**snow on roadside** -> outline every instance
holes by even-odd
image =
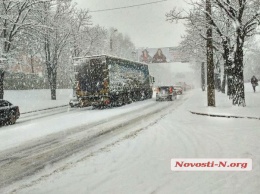
[[[194,96],[192,97],[181,106],[152,126],[133,137],[119,143],[109,150],[102,152],[74,165],[72,168],[55,174],[39,183],[18,192],[16,193],[23,194],[28,193],[35,194],[48,193],[53,194],[60,193],[67,194],[75,192],[79,194],[90,193],[96,194],[103,193],[159,193],[163,194],[182,193],[211,193],[215,194],[222,193],[232,194],[241,193],[258,193],[260,189],[259,179],[260,177],[260,146],[259,141],[260,137],[259,120],[209,117],[194,115],[189,112],[190,107],[195,108],[201,106],[204,100],[201,93],[195,92]],[[172,172],[170,169],[170,160],[173,158],[252,158],[253,162],[253,170],[248,172]]]
[[[56,90],[57,100],[51,100],[51,96],[50,89],[43,89],[39,90],[5,90],[4,97],[4,99],[9,101],[13,104],[19,106],[20,111],[21,113],[26,112],[53,107],[63,105],[68,105],[69,101],[72,96],[72,89],[58,89]]]
[[[247,83],[246,85],[245,83],[245,89],[246,107],[242,107],[232,106],[232,100],[229,100],[229,99],[226,94],[224,94],[220,92],[216,92],[216,107],[207,107],[207,96],[206,92],[198,91],[197,90],[198,94],[193,97],[197,98],[197,102],[193,104],[190,105],[189,110],[195,112],[210,114],[217,114],[229,116],[236,116],[251,117],[255,117],[260,118],[260,88],[256,86],[256,93],[254,93],[251,84]],[[199,95],[202,94],[204,95]]]

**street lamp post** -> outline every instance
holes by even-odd
[[[117,30],[118,29],[114,29],[111,34],[110,37],[110,50],[112,54],[113,48],[113,36],[115,32],[116,34]]]
[[[132,55],[133,61],[137,61],[137,53],[134,49],[134,51],[132,51]]]
[[[6,59],[4,58],[0,58],[0,99],[3,99],[4,95],[4,90],[3,85],[4,79],[5,69],[5,65]]]
[[[205,69],[204,62],[202,62],[201,65],[201,81],[202,91],[205,91]]]
[[[213,42],[212,38],[213,34],[211,12],[212,14],[212,9],[211,0],[206,0],[206,13],[207,29],[206,33],[207,41],[206,45],[207,51],[207,92],[208,102],[208,106],[213,107],[215,107],[215,96],[214,77],[214,70],[213,51]]]

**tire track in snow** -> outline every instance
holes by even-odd
[[[134,130],[130,132],[126,135],[122,134],[121,138],[116,138],[116,140],[109,144],[101,148],[94,152],[92,152],[86,156],[82,157],[75,162],[73,163],[67,163],[64,167],[64,165],[58,169],[57,169],[51,173],[46,175],[44,175],[28,184],[25,184],[18,188],[12,191],[12,193],[17,193],[15,192],[25,188],[30,187],[36,184],[38,184],[42,181],[55,174],[71,168],[77,164],[77,163],[82,162],[89,159],[89,158],[94,156],[105,151],[106,152],[113,148],[113,146],[114,146],[123,141],[130,138],[134,138],[141,132],[147,129],[151,126],[156,125],[158,121],[162,119],[168,114],[173,111],[174,111],[173,107],[167,106],[167,108],[160,112],[159,116],[156,114],[150,115],[146,115],[144,116],[152,122],[148,124],[143,127],[138,125],[138,129],[137,127],[136,129],[137,123],[132,123],[132,126],[124,126],[126,127]],[[110,178],[108,177],[104,178],[104,176],[100,182],[95,185],[97,186],[100,184],[102,184]],[[113,135],[116,133],[120,134],[119,129],[112,134]],[[174,108],[175,108],[181,104],[179,101],[177,105],[175,104]],[[124,160],[120,157],[121,161],[122,159],[124,164]],[[104,137],[99,140],[104,140]],[[141,120],[139,124],[143,123]],[[106,138],[110,138],[112,137],[108,137]]]
[[[0,187],[6,186],[28,176],[36,173],[47,165],[57,162],[76,153],[95,145],[98,141],[102,141],[105,135],[111,136],[110,132],[115,132],[124,131],[126,127],[133,127],[136,123],[141,121],[145,118],[148,118],[173,107],[174,102],[169,102],[165,103],[154,103],[155,106],[148,105],[133,116],[129,116],[129,112],[119,116],[114,116],[112,120],[108,121],[107,119],[97,122],[93,124],[70,130],[71,133],[66,133],[62,132],[63,135],[60,133],[32,142],[24,146],[17,148],[8,150],[0,153],[0,161],[4,158],[8,160],[8,163],[4,162],[0,164],[2,170],[0,178]]]

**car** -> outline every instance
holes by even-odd
[[[74,98],[72,99],[70,99],[69,104],[71,108],[75,107],[79,107],[80,103],[78,100],[79,99]]]
[[[177,82],[176,85],[180,85],[183,89],[183,91],[186,91],[191,89],[191,86],[187,84],[185,83],[187,82]]]
[[[14,106],[13,104],[6,100],[0,100],[0,121],[1,125],[8,124],[13,125],[11,124],[15,124],[17,119],[20,117],[20,113],[19,108],[18,106]]]
[[[156,101],[167,100],[173,101],[171,100],[176,99],[177,99],[177,95],[176,91],[175,91],[173,86],[159,86],[158,88],[157,86],[156,97]]]
[[[173,85],[174,89],[175,90],[176,90],[177,95],[182,95],[183,94],[183,90],[182,86],[175,85],[174,87]]]

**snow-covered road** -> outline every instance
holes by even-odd
[[[134,126],[135,130],[128,134],[124,133],[116,138],[109,138],[110,144],[104,144],[98,148],[86,152],[82,152],[61,163],[45,168],[43,172],[32,178],[17,183],[4,191],[12,191],[23,194],[56,193],[72,193],[76,191],[78,194],[93,193],[160,193],[164,194],[171,193],[229,193],[258,193],[260,189],[260,146],[259,141],[260,137],[259,120],[207,117],[194,115],[189,112],[190,108],[198,106],[198,102],[204,101],[201,92],[196,91],[193,96],[183,103],[179,104],[166,114],[161,115],[159,119],[150,118],[155,121],[146,128],[139,125],[151,122],[146,119]],[[252,158],[253,162],[253,170],[246,172],[172,172],[170,168],[170,160],[173,158]],[[53,169],[55,165],[56,170]]]
[[[77,128],[80,126],[103,120],[109,120],[116,116],[130,112],[134,112],[141,109],[154,106],[156,103],[154,99],[146,100],[147,101],[138,102],[128,105],[116,108],[104,110],[92,110],[91,107],[81,108],[75,108],[63,107],[56,109],[52,109],[48,111],[38,112],[30,114],[21,115],[21,118],[18,119],[16,124],[12,126],[5,126],[1,128],[0,133],[0,151],[13,147],[19,146],[21,144],[36,138],[41,138],[41,137],[55,133],[62,132],[72,128]]]
[[[116,114],[111,114],[116,109],[100,110],[92,110],[88,108],[84,109],[79,109],[75,111],[62,114],[54,117],[53,115],[49,118],[53,121],[41,127],[41,118],[33,122],[36,132],[40,129],[45,131],[48,127],[59,126],[59,131],[42,134],[37,138],[36,137],[27,139],[20,136],[21,140],[18,147],[11,145],[4,141],[2,143],[2,147],[3,151],[0,154],[0,167],[2,176],[0,176],[0,187],[3,187],[28,176],[34,174],[45,167],[74,154],[80,151],[85,150],[101,142],[104,143],[105,139],[111,142],[111,138],[118,140],[117,134],[121,134],[125,135],[132,131],[141,130],[157,120],[170,111],[184,102],[188,95],[183,97],[179,97],[179,101],[157,103],[153,100],[146,101],[118,108],[117,109]],[[79,123],[73,128],[64,127],[64,124],[59,123],[60,116],[65,121],[64,117],[74,117],[74,123],[75,125],[77,120],[82,122],[80,127]],[[83,120],[74,116],[78,114],[85,114],[85,118],[95,115],[96,121],[92,120],[83,124]],[[17,127],[21,128],[21,125],[27,125],[26,122],[21,124],[17,123]],[[6,133],[12,133],[11,129]],[[42,121],[47,121],[45,117]],[[26,128],[23,132],[28,132]]]

